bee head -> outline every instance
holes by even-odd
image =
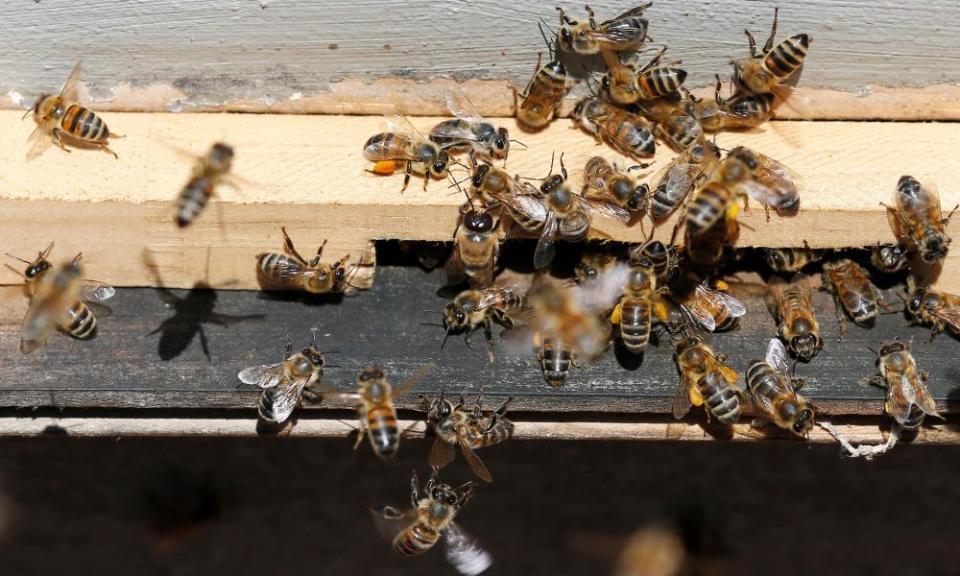
[[[791,427],[792,432],[800,436],[806,436],[813,427],[815,415],[814,410],[808,406],[797,406],[790,402],[784,402],[781,406],[781,414],[788,422],[792,422]]]
[[[508,130],[501,126],[497,131],[493,143],[495,151],[498,153],[498,157],[506,157],[509,151],[510,143]]]
[[[442,177],[446,172],[450,160],[448,152],[444,150],[440,150],[430,165],[430,172],[436,177]]]
[[[631,211],[638,211],[642,210],[646,207],[649,195],[650,189],[648,184],[643,183],[638,186],[634,187],[627,203],[627,209]]]
[[[880,357],[887,356],[898,352],[909,351],[910,348],[909,343],[897,340],[894,340],[883,343],[878,353]]]
[[[212,147],[208,158],[211,168],[220,172],[225,172],[230,169],[234,155],[234,149],[230,146],[221,142],[217,142]]]
[[[378,367],[369,367],[361,370],[358,379],[361,383],[367,383],[373,381],[384,379],[384,374],[382,369]]]
[[[911,315],[915,316],[919,314],[923,305],[924,300],[926,293],[926,289],[923,287],[917,287],[913,292],[907,306],[908,311]]]
[[[302,353],[314,366],[320,368],[325,364],[325,360],[323,355],[316,347],[311,345],[303,350]]]
[[[469,231],[477,233],[483,233],[490,232],[495,226],[494,218],[489,213],[483,212],[483,213],[472,210],[463,215],[463,226]]]
[[[819,335],[813,332],[806,332],[791,338],[789,343],[791,351],[796,355],[798,359],[804,362],[809,362],[817,355],[822,348],[823,342]]]
[[[467,316],[464,308],[455,302],[450,302],[445,307],[443,313],[443,319],[442,324],[444,329],[449,333],[455,332],[465,328],[467,321]]]
[[[491,168],[490,164],[482,163],[477,166],[474,170],[472,177],[471,184],[476,188],[480,188],[483,184],[485,179]]]

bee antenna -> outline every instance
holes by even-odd
[[[33,263],[17,256],[13,255],[9,253],[5,253],[6,256],[12,258],[29,265]]]
[[[441,345],[441,350],[443,350],[449,338],[452,333],[452,329],[448,329]]]
[[[525,149],[529,148],[528,147],[526,144],[518,140],[514,139],[510,139],[509,141],[513,143],[517,144],[521,146]]]
[[[23,272],[13,267],[9,264],[5,264],[5,266],[18,275],[24,278],[26,278],[26,277]]]
[[[875,355],[878,356],[880,355],[878,351],[871,346],[864,347]]]
[[[461,191],[460,184],[469,180],[471,179],[468,177],[458,181],[458,180],[451,178],[451,180],[452,184],[447,188],[451,188],[455,186]]]
[[[550,28],[541,17],[538,21],[538,27],[540,31],[542,37],[550,53],[551,60],[555,59],[554,58],[554,51],[555,49],[554,42],[551,41],[544,30],[544,27]]]
[[[420,322],[420,325],[429,326],[435,326],[444,327],[443,324],[435,322]]]

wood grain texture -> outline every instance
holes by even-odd
[[[508,3],[499,0],[406,2],[393,0],[307,2],[303,0],[165,0],[133,3],[120,0],[48,0],[12,3],[1,16],[7,47],[0,55],[0,92],[9,106],[32,101],[38,94],[57,90],[77,59],[85,61],[90,94],[95,101],[133,110],[178,110],[227,104],[261,110],[289,106],[305,111],[331,108],[338,100],[377,99],[384,94],[375,81],[392,78],[422,82],[436,79],[500,81],[497,107],[483,110],[488,114],[502,113],[504,80],[523,86],[544,46],[536,25],[540,17],[553,27],[556,21],[553,5],[531,0]],[[788,5],[774,1],[717,0],[705,5],[695,0],[656,3],[648,12],[653,39],[670,46],[670,55],[683,60],[692,87],[710,85],[716,72],[727,76],[731,59],[747,53],[744,27],[765,39],[775,5],[781,7],[781,36],[807,31],[814,39],[801,85],[860,94],[865,102],[884,100],[873,88],[944,86],[954,118],[958,117],[956,84],[960,79],[960,46],[949,23],[960,19],[960,6],[949,0],[938,0],[917,5],[901,2],[812,0]],[[616,15],[637,2],[592,2],[601,18]],[[915,109],[916,117],[943,118],[935,97]],[[812,107],[832,118],[843,112],[826,98]],[[576,18],[582,13],[579,4],[565,4]],[[845,108],[852,114],[863,108],[854,104]]]
[[[487,363],[481,334],[474,334],[472,348],[466,347],[462,338],[452,338],[441,351],[444,332],[437,324],[446,299],[435,294],[442,283],[442,275],[413,268],[385,266],[378,273],[378,281],[370,292],[335,304],[275,298],[243,291],[176,293],[181,302],[175,309],[167,308],[156,289],[122,289],[110,303],[113,314],[100,320],[97,338],[83,343],[57,333],[43,351],[25,356],[18,351],[19,326],[27,301],[6,287],[0,319],[0,406],[71,408],[243,408],[253,418],[258,389],[241,385],[235,376],[244,367],[282,361],[285,335],[290,335],[296,347],[306,344],[315,326],[320,350],[331,352],[322,381],[336,387],[351,388],[360,369],[371,364],[382,364],[393,381],[399,383],[428,361],[439,365],[412,393],[397,400],[401,408],[417,408],[420,394],[475,394],[482,388],[491,403],[510,394],[515,411],[669,414],[678,380],[670,346],[651,347],[640,362],[609,351],[600,362],[572,370],[566,386],[555,390],[545,382],[533,352],[521,350],[497,338],[496,362]],[[826,347],[811,364],[798,366],[798,374],[809,379],[805,392],[826,415],[882,415],[883,392],[861,382],[875,372],[873,355],[866,349],[879,339],[916,337],[915,355],[920,367],[930,371],[929,388],[943,411],[957,411],[960,399],[957,386],[956,341],[946,335],[925,346],[927,329],[908,327],[903,316],[883,315],[873,331],[850,326],[844,342],[838,346],[832,299],[824,293],[815,294],[815,303]],[[729,355],[731,365],[742,372],[752,359],[761,357],[776,328],[761,299],[748,286],[743,287],[748,313],[738,330],[713,337],[715,350]],[[259,315],[263,316],[217,326],[215,314],[228,316]],[[199,325],[208,342],[209,358],[203,354]],[[323,403],[318,409],[345,407]],[[888,292],[886,299],[894,303],[896,296]]]
[[[13,112],[0,112],[0,226],[6,233],[5,251],[27,258],[55,239],[57,259],[83,251],[89,276],[119,286],[155,286],[162,286],[188,288],[201,280],[216,288],[255,289],[255,254],[280,249],[280,225],[286,225],[299,249],[309,252],[327,238],[326,258],[336,259],[346,250],[356,261],[372,239],[450,240],[463,196],[451,191],[448,181],[432,181],[425,192],[417,178],[401,195],[402,176],[380,177],[365,172],[361,146],[384,126],[379,117],[221,114],[103,114],[112,129],[127,136],[113,143],[121,159],[97,151],[77,150],[69,154],[53,148],[32,163],[25,162],[25,140],[33,126]],[[807,241],[814,247],[864,246],[893,239],[880,201],[889,201],[898,178],[906,172],[938,183],[945,208],[960,202],[960,168],[952,154],[960,145],[960,131],[948,123],[775,122],[749,133],[720,134],[716,143],[728,148],[742,143],[783,162],[801,175],[806,183],[799,216],[766,221],[762,209],[744,213],[740,246],[789,246]],[[173,200],[189,175],[192,163],[179,150],[200,154],[216,139],[224,139],[238,150],[233,171],[245,181],[239,188],[221,186],[218,198],[192,227],[182,230],[173,224]],[[548,130],[535,134],[522,134],[511,119],[502,121],[528,148],[514,147],[508,170],[531,178],[544,176],[554,151],[562,152],[576,179],[588,157],[599,154],[613,160],[623,159],[566,120],[555,121]],[[637,242],[645,237],[640,228],[597,218],[596,229],[614,239]],[[953,265],[952,255],[939,283],[945,290],[960,290],[960,266]],[[673,156],[662,145],[649,175]],[[21,281],[12,270],[1,268],[0,285]],[[416,118],[418,128],[427,132],[439,118]],[[661,238],[669,237],[672,222],[657,231]]]

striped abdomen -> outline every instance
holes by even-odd
[[[699,379],[697,386],[699,392],[704,401],[704,405],[709,412],[720,421],[726,424],[735,424],[739,419],[741,411],[739,397],[735,391],[718,371],[712,370]]]
[[[182,227],[189,225],[196,218],[206,205],[213,192],[213,182],[208,176],[197,176],[192,178],[183,189],[178,197],[177,208],[177,224]]]
[[[799,34],[782,41],[771,49],[764,57],[764,66],[772,75],[781,80],[786,79],[801,67],[806,56],[809,45],[809,36],[805,34]]]
[[[700,121],[696,118],[688,114],[676,114],[670,118],[668,122],[663,123],[657,126],[665,136],[667,141],[672,144],[674,148],[680,151],[689,150],[703,138],[703,128]]]
[[[260,418],[267,422],[272,422],[280,424],[278,417],[274,409],[275,398],[283,392],[282,386],[274,386],[272,387],[263,389],[258,401],[258,413]]]
[[[407,159],[411,156],[411,149],[413,144],[410,139],[403,135],[390,132],[383,132],[370,137],[364,146],[363,154],[366,159],[372,161]]]
[[[546,334],[543,334],[540,352],[540,356],[541,366],[545,377],[549,384],[555,387],[559,387],[564,383],[569,371],[572,358],[572,354],[569,348],[563,346],[561,342]]]
[[[620,333],[624,345],[630,352],[639,353],[649,342],[651,329],[651,310],[650,303],[644,300],[625,298],[621,303]]]
[[[688,210],[686,223],[687,231],[690,235],[698,235],[719,221],[727,210],[732,197],[725,187],[717,183],[710,183],[696,194]]]
[[[88,339],[94,336],[97,324],[95,316],[86,304],[79,300],[76,300],[67,311],[69,323],[64,324],[65,331],[73,337],[82,340]]]
[[[779,393],[781,375],[774,370],[771,366],[764,361],[754,361],[748,368],[746,374],[745,379],[752,395],[756,397],[764,397],[772,399],[777,397]]]
[[[374,451],[380,458],[391,458],[397,453],[399,436],[396,413],[391,403],[389,401],[379,404],[372,404],[365,409],[365,418],[369,440]]]
[[[651,132],[639,124],[639,121],[628,114],[621,113],[619,114],[612,114],[608,124],[612,134],[606,139],[611,146],[625,155],[646,158],[654,155],[656,145],[654,136]]]
[[[70,104],[60,119],[60,128],[72,137],[85,141],[96,142],[103,142],[110,136],[110,132],[105,122],[90,110],[78,104]]]
[[[806,316],[811,308],[808,298],[804,291],[798,286],[792,285],[784,288],[781,294],[779,306],[780,312],[780,320],[784,322],[797,315]]]
[[[659,66],[644,72],[637,77],[637,82],[643,98],[648,99],[665,96],[677,91],[682,85],[687,75],[686,71],[679,68],[667,66]]]
[[[563,239],[569,242],[580,242],[586,239],[590,226],[591,220],[588,213],[582,210],[578,210],[560,218],[558,230]]]
[[[907,430],[914,430],[920,427],[924,420],[926,415],[918,406],[912,404],[907,419],[898,425]]]
[[[472,448],[478,448],[495,445],[511,438],[514,431],[514,424],[508,420],[500,418],[493,427],[485,430],[481,429],[480,425],[471,426],[467,432],[467,437],[469,444]],[[486,420],[481,423],[486,425]]]
[[[426,522],[418,521],[401,532],[395,538],[393,544],[394,550],[405,556],[414,556],[419,555],[431,549],[440,538],[440,532],[432,526]]]
[[[454,118],[442,122],[434,127],[429,136],[430,140],[445,147],[452,145],[469,145],[471,141],[460,138],[456,138],[450,135],[451,133],[462,132],[472,132],[472,126],[470,122],[459,118]]]

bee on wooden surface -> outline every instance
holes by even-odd
[[[734,68],[734,81],[741,90],[753,94],[761,94],[780,91],[790,88],[780,85],[798,71],[802,67],[812,38],[807,34],[794,35],[774,45],[778,19],[778,9],[776,9],[771,33],[762,49],[758,51],[755,39],[749,31],[745,31],[750,45],[750,56],[732,61]]]
[[[653,321],[667,322],[668,310],[657,289],[656,276],[651,267],[632,265],[629,270],[629,274],[622,290],[622,296],[610,315],[611,324],[619,327],[621,340],[625,348],[632,353],[639,354],[649,342]]]
[[[205,156],[198,158],[193,174],[178,196],[176,223],[182,228],[190,224],[200,213],[214,194],[219,183],[224,179],[231,169],[234,156],[234,148],[222,142],[216,142]]]
[[[400,117],[401,124],[387,122],[387,131],[371,136],[364,145],[363,154],[366,159],[374,163],[369,172],[380,175],[391,175],[403,166],[405,173],[404,181],[401,192],[406,189],[413,173],[423,177],[425,190],[431,177],[439,179],[446,177],[452,160],[445,147],[421,135],[406,118]]]
[[[562,8],[557,7],[560,19],[560,26],[557,33],[560,47],[569,52],[586,55],[598,54],[602,51],[618,52],[636,50],[642,47],[646,40],[649,22],[641,16],[653,3],[648,3],[629,10],[610,20],[597,23],[594,12],[590,7],[586,7],[588,21],[573,21]]]
[[[319,262],[326,241],[318,249],[316,256],[308,262],[297,251],[283,226],[281,230],[284,242],[283,253],[271,252],[261,253],[256,256],[258,279],[263,290],[292,290],[303,291],[313,294],[354,294],[359,290],[369,289],[372,285],[373,265],[362,262],[348,266],[349,254],[331,264]]]
[[[473,330],[483,327],[490,361],[494,360],[493,345],[492,322],[496,322],[507,328],[511,328],[522,323],[523,312],[526,308],[525,296],[512,287],[495,287],[482,290],[464,290],[444,307],[442,325],[446,333],[441,349],[445,344],[450,335],[463,333],[469,347],[469,337]]]
[[[591,198],[623,208],[633,213],[645,213],[647,208],[650,189],[646,183],[639,183],[627,174],[631,170],[647,168],[646,164],[641,164],[629,167],[626,171],[622,170],[614,163],[610,163],[603,157],[596,156],[589,159],[584,169],[584,185],[582,193],[583,198]]]
[[[910,263],[909,250],[900,244],[880,244],[879,242],[871,249],[870,262],[874,269],[885,274],[893,274],[901,271],[907,268]]]
[[[790,353],[802,361],[809,362],[822,350],[823,341],[820,335],[820,327],[814,313],[811,291],[808,278],[801,274],[796,274],[789,284],[779,277],[770,278],[767,299],[767,305],[778,324],[778,336],[786,343]]]
[[[822,260],[824,256],[823,251],[813,250],[806,245],[802,248],[765,248],[761,249],[764,260],[772,271],[779,274],[792,273],[799,272],[809,265],[816,263]]]
[[[769,221],[769,209],[773,208],[779,216],[793,216],[799,211],[800,201],[800,191],[803,187],[803,182],[801,177],[791,169],[783,164],[765,155],[740,146],[731,150],[727,155],[738,158],[751,170],[752,183],[744,185],[743,190],[747,196],[761,203],[766,211]]]
[[[867,381],[885,389],[887,395],[885,410],[903,429],[912,430],[919,428],[926,416],[944,419],[936,410],[936,404],[925,384],[928,377],[926,372],[918,368],[909,343],[895,340],[882,343],[878,355],[879,373]]]
[[[112,134],[104,121],[92,111],[72,100],[76,97],[76,86],[81,74],[81,65],[77,63],[58,96],[46,94],[40,95],[32,108],[24,116],[32,114],[38,125],[28,138],[29,147],[27,154],[28,161],[40,156],[51,144],[55,144],[66,152],[72,152],[65,146],[72,140],[83,145],[102,149],[117,158],[117,154],[109,148],[108,141],[110,137],[119,138],[118,134]]]
[[[32,352],[46,344],[54,330],[58,329],[79,340],[86,340],[95,337],[97,326],[96,316],[85,302],[101,302],[113,297],[116,289],[104,283],[81,278],[80,253],[70,262],[54,268],[47,258],[53,247],[52,242],[33,262],[28,261],[8,255],[28,265],[24,273],[26,289],[30,297],[30,303],[22,324],[20,350],[25,354]]]
[[[373,367],[364,368],[359,374],[357,382],[357,391],[352,393],[326,390],[322,393],[323,399],[344,402],[356,405],[359,417],[358,435],[353,448],[358,449],[364,437],[368,435],[370,444],[375,454],[383,460],[391,459],[396,455],[399,445],[400,436],[398,428],[396,411],[393,404],[394,399],[407,393],[435,367],[432,362],[423,366],[406,381],[395,388],[390,384],[381,368]]]
[[[775,97],[772,93],[758,94],[739,94],[726,100],[721,96],[722,82],[717,75],[714,99],[701,99],[688,95],[691,107],[691,113],[700,120],[702,129],[706,132],[718,132],[724,130],[742,130],[756,127],[768,121],[772,116]]]
[[[655,138],[646,124],[646,120],[638,115],[618,107],[597,97],[585,97],[578,102],[574,111],[574,117],[583,129],[625,156],[637,159],[649,158],[654,155],[656,148]]]
[[[787,364],[787,355],[782,342],[777,339],[771,339],[768,345],[765,360],[754,360],[747,369],[746,382],[754,408],[760,412],[761,416],[754,424],[769,421],[804,438],[814,426],[815,412],[813,406],[796,392],[804,385],[803,379],[791,377]]]
[[[468,202],[461,210],[461,220],[454,234],[454,248],[451,267],[462,270],[472,288],[484,288],[492,283],[496,267],[500,243],[498,232],[500,225],[500,218],[495,219],[489,211],[477,211]]]
[[[534,265],[538,270],[547,266],[552,262],[555,252],[555,242],[558,236],[567,242],[581,242],[585,239],[590,228],[592,216],[597,214],[618,220],[625,224],[630,221],[630,213],[622,208],[594,198],[585,198],[575,192],[568,179],[568,174],[563,162],[563,154],[560,158],[561,174],[553,174],[553,163],[548,175],[541,184],[540,191],[546,214],[534,254]]]
[[[681,259],[678,247],[672,244],[666,245],[658,240],[648,240],[642,244],[632,247],[628,254],[628,259],[631,265],[643,263],[651,267],[657,278],[657,286],[668,286],[679,269]]]
[[[426,420],[428,428],[435,434],[436,438],[429,452],[428,461],[432,467],[441,469],[448,465],[455,457],[454,445],[458,445],[473,473],[479,478],[487,482],[492,482],[492,474],[475,452],[476,449],[501,443],[513,436],[514,424],[505,418],[506,410],[511,398],[507,398],[492,411],[482,411],[483,394],[481,392],[473,409],[467,409],[463,395],[456,406],[442,395],[433,401],[423,398],[427,413]]]
[[[676,97],[661,97],[652,100],[640,102],[637,106],[640,111],[653,125],[653,132],[666,142],[673,149],[681,153],[691,149],[703,147],[706,142],[700,118],[695,115],[695,111],[688,103]]]
[[[908,276],[907,282],[909,295],[909,299],[907,303],[907,312],[914,323],[931,327],[931,340],[945,329],[956,335],[960,335],[960,297],[936,290],[926,285],[918,285],[912,276]]]
[[[719,155],[709,143],[702,146],[696,146],[689,150],[682,152],[663,167],[653,176],[654,190],[650,204],[650,214],[653,221],[658,224],[669,218],[684,202],[691,192],[703,184],[719,161]]]
[[[833,262],[828,262],[823,265],[822,283],[826,290],[834,297],[836,305],[838,322],[840,327],[838,341],[842,339],[845,333],[844,311],[848,315],[857,326],[868,327],[874,323],[879,313],[879,307],[885,307],[869,277],[867,271],[858,264],[848,259],[843,259]]]
[[[689,411],[691,406],[704,406],[709,418],[711,415],[721,422],[728,425],[735,424],[739,419],[741,411],[740,396],[745,390],[739,385],[740,375],[725,363],[726,359],[722,354],[718,354],[698,336],[690,335],[684,337],[675,344],[675,360],[682,378],[673,401],[673,414],[676,419],[682,419]]]
[[[741,318],[747,313],[743,302],[721,290],[701,284],[696,287],[692,294],[681,302],[681,309],[692,319],[704,329],[711,332],[724,332],[729,331],[737,327]]]
[[[942,218],[940,199],[936,187],[929,183],[922,183],[913,177],[905,175],[899,179],[894,196],[893,208],[881,202],[886,208],[891,227],[900,244],[906,246],[913,252],[917,252],[925,263],[932,264],[940,262],[946,257],[951,240],[945,229],[953,212],[946,218]]]
[[[583,283],[592,281],[617,264],[618,260],[614,252],[601,245],[586,245],[578,262],[574,268],[574,274],[578,283]]]
[[[561,103],[572,85],[564,64],[556,57],[553,42],[548,41],[542,27],[540,32],[544,37],[550,53],[551,61],[541,67],[541,58],[539,54],[534,73],[521,95],[512,85],[515,115],[519,126],[525,131],[537,131],[546,127],[559,114]]]
[[[441,122],[432,129],[429,136],[430,140],[436,143],[449,152],[460,150],[470,150],[479,157],[485,159],[507,159],[511,142],[508,130],[504,127],[498,127],[486,120],[465,96],[458,96],[448,96],[446,101],[449,109],[455,118]]]
[[[261,419],[266,422],[281,425],[287,421],[295,408],[301,401],[304,390],[319,383],[325,361],[323,354],[316,348],[316,332],[314,332],[314,343],[294,355],[292,341],[288,340],[283,362],[246,368],[240,371],[238,375],[239,380],[245,384],[256,386],[262,389],[258,404],[258,412]]]
[[[603,52],[602,55],[607,65],[608,71],[602,82],[602,89],[616,104],[627,105],[636,103],[640,100],[648,100],[669,95],[679,91],[688,73],[677,66],[678,62],[667,65],[657,65],[667,48],[663,48],[659,53],[639,70],[622,62],[618,53],[612,52]]]
[[[411,509],[402,512],[390,506],[371,509],[378,528],[382,534],[390,539],[394,550],[405,557],[417,556],[430,550],[443,538],[446,559],[462,576],[476,576],[487,570],[493,562],[491,555],[479,546],[475,539],[460,528],[455,519],[462,508],[473,496],[475,489],[474,482],[468,482],[459,487],[455,488],[440,481],[436,468],[426,485],[425,495],[420,494],[418,478],[415,471],[411,481]]]

